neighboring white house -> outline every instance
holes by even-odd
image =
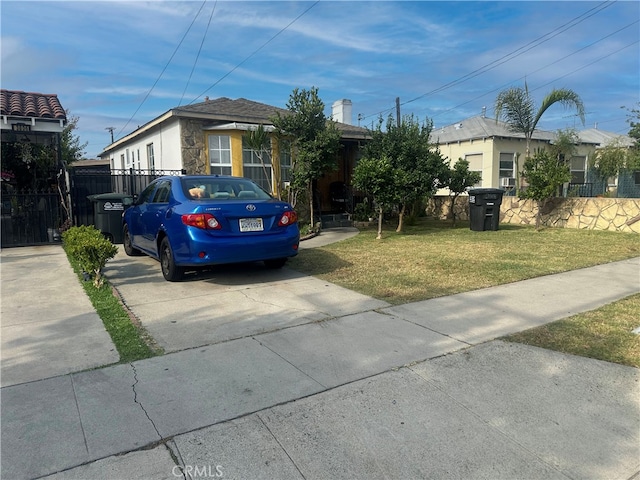
[[[432,133],[432,141],[438,144],[442,154],[453,164],[460,158],[469,160],[469,169],[481,173],[482,179],[477,187],[513,189],[524,164],[526,145],[524,134],[511,132],[506,123],[481,115],[463,120],[452,125],[434,129]],[[583,185],[587,182],[589,160],[602,140],[578,131],[580,142],[576,147],[576,153],[570,160],[572,177],[571,184]],[[542,130],[535,130],[530,143],[530,153],[540,148],[547,148],[556,139],[556,133]]]

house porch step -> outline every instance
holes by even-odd
[[[350,215],[345,213],[340,214],[327,214],[321,215],[321,221],[323,229],[331,228],[346,227],[352,227],[354,222],[350,219]]]

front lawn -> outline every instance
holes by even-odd
[[[356,237],[324,247],[302,251],[288,263],[290,267],[373,297],[397,304],[423,300],[639,256],[640,243],[638,234],[567,229],[544,229],[538,232],[532,227],[501,225],[498,231],[476,232],[463,225],[453,228],[449,222],[420,219],[417,225],[408,227],[406,233],[397,235],[390,224],[382,240],[375,240],[376,232],[373,228],[364,230]],[[640,368],[640,336],[632,333],[632,329],[640,326],[640,295],[636,295],[599,309],[510,336],[506,340],[523,343]]]
[[[584,313],[505,337],[505,340],[549,349],[571,354],[583,356],[640,368],[640,335],[632,333],[633,329],[640,327],[640,293],[589,312]]]
[[[318,277],[352,290],[395,304],[399,304],[433,298],[629,258],[640,255],[640,243],[638,234],[553,228],[537,231],[532,227],[501,224],[498,231],[473,232],[464,224],[452,229],[451,223],[421,218],[416,225],[407,227],[404,234],[394,233],[395,225],[388,225],[382,240],[375,240],[376,228],[366,228],[353,238],[323,247],[302,251],[288,263],[290,268]]]

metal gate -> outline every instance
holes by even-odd
[[[26,192],[11,191],[2,191],[0,246],[5,247],[36,245],[51,243],[57,243],[61,241],[59,230],[65,218],[61,195],[55,191]]]
[[[107,170],[83,168],[69,169],[69,198],[63,193],[66,189],[46,191],[16,191],[3,185],[1,199],[0,247],[11,247],[37,245],[62,242],[60,230],[69,216],[63,207],[69,199],[71,203],[71,224],[76,225],[94,225],[93,203],[86,197],[94,194],[107,193],[124,193],[132,195],[139,193],[154,179],[164,175],[180,175],[186,173],[182,170]]]
[[[179,175],[184,174],[185,170],[138,170],[134,169],[114,170],[108,170],[87,168],[69,170],[71,204],[72,204],[73,225],[93,225],[94,219],[93,203],[87,197],[91,195],[106,193],[119,193],[134,195],[139,193],[156,178],[166,175]]]

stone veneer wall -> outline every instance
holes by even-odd
[[[199,120],[185,119],[180,119],[181,131],[181,141],[182,163],[187,174],[206,174],[206,149],[203,131],[203,122]]]
[[[640,199],[606,198],[554,198],[549,201],[544,209],[541,221],[543,226],[600,230],[607,230],[640,233]],[[537,203],[532,200],[522,200],[515,197],[503,197],[501,206],[500,219],[501,223],[535,225],[537,212]],[[451,218],[451,198],[441,196],[432,198],[427,207],[427,214],[442,219]],[[468,222],[469,216],[468,196],[459,196],[454,207],[458,219]]]

